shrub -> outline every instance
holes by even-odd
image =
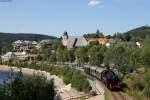
[[[4,87],[1,87],[0,90],[0,96],[1,100],[53,100],[54,98],[55,93],[54,92],[54,87],[53,80],[48,81],[45,76],[41,75],[34,75],[32,76],[20,77],[16,77],[13,82],[4,85]]]

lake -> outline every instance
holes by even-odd
[[[11,82],[12,78],[13,80],[16,75],[17,74],[13,74],[9,72],[0,71],[0,85],[3,85],[5,80],[6,84],[7,83]]]

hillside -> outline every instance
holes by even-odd
[[[57,38],[53,36],[51,36],[38,34],[24,33],[4,33],[0,32],[0,45],[7,45],[17,40],[24,40],[39,41],[45,39],[52,39],[53,40]]]
[[[149,34],[150,36],[150,27],[148,26],[141,26],[143,27],[139,27],[131,30],[127,32],[125,32],[126,35],[135,36],[137,36],[141,38],[145,38],[145,36]]]

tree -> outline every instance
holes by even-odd
[[[68,61],[68,53],[67,49],[62,49],[58,48],[56,52],[56,56],[57,60],[58,61],[63,63]]]
[[[148,35],[147,35],[144,41],[144,47],[142,49],[142,53],[141,54],[142,58],[143,62],[142,60],[143,64],[144,65],[146,65],[144,66],[149,67],[150,65],[150,44],[149,46],[150,42],[150,36]]]
[[[5,86],[0,88],[0,96],[1,100],[53,100],[54,98],[55,93],[54,89],[54,85],[53,80],[48,81],[45,76],[44,76],[40,74],[40,75],[27,76],[23,77],[19,77],[19,76],[14,79],[15,80],[10,83],[7,83],[4,85]]]
[[[126,33],[122,34],[122,37],[124,41],[130,41],[131,39],[131,38],[130,34],[124,34]]]
[[[49,61],[49,59],[51,55],[51,49],[49,48],[45,48],[44,50],[43,48],[41,52],[43,60]]]
[[[100,66],[103,60],[103,56],[101,52],[100,51],[101,47],[99,46],[94,46],[90,48],[89,53],[89,62],[91,65],[95,65]]]
[[[114,37],[110,35],[108,35],[107,34],[106,38],[110,39]]]
[[[98,38],[104,37],[103,33],[98,30],[100,29],[97,29],[96,34]]]
[[[142,56],[143,64],[147,67],[149,67],[150,65],[150,46],[146,46],[148,47],[144,47],[142,51],[142,55],[140,56]]]
[[[75,54],[76,59],[78,64],[85,64],[83,63],[88,62],[88,58],[87,49],[84,47],[80,47],[76,49]]]
[[[64,58],[63,60],[63,50],[61,49],[57,49],[56,54],[57,61],[62,62],[63,62]]]
[[[123,37],[121,33],[116,33],[115,36],[119,41],[120,39],[123,40]]]
[[[114,64],[116,69],[123,74],[123,76],[128,73],[132,71],[133,67],[131,61],[130,63],[131,58],[130,54],[131,52],[129,48],[127,46],[123,45],[119,45],[109,48],[105,54],[105,58],[104,60],[105,64]]]
[[[5,45],[7,46],[2,46],[1,49],[1,54],[6,54],[4,53],[9,52],[13,51],[13,47],[10,45]]]
[[[64,62],[68,62],[69,60],[69,53],[67,49],[64,49],[63,52],[63,60]]]
[[[112,46],[109,48],[108,48],[104,54],[104,58],[103,62],[107,65],[109,64],[113,64],[112,58],[113,56],[113,51],[114,47]]]
[[[148,70],[145,75],[144,77],[145,85],[144,94],[146,97],[150,98],[150,70]]]
[[[137,67],[142,63],[141,50],[142,52],[141,48],[136,47],[132,47],[131,49],[130,47],[130,56],[129,54],[130,58],[131,59],[127,59],[130,61],[130,65],[132,65],[134,69],[135,68]]]
[[[69,50],[68,51],[68,58],[69,62],[74,62],[75,60],[75,52],[74,54],[75,50],[73,49]]]
[[[54,50],[57,50],[59,48],[60,49],[64,49],[64,47],[61,41],[61,39],[57,39],[59,40],[56,40],[52,46],[53,51]]]
[[[97,41],[93,41],[89,43],[89,47],[91,47],[95,45],[99,45],[99,42]]]
[[[33,48],[30,53],[34,54],[38,54],[40,52],[37,48]]]
[[[55,52],[53,53],[52,54],[49,59],[50,62],[55,63],[57,61],[56,57],[56,53]]]

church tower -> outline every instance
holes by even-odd
[[[67,31],[65,31],[62,37],[62,42],[64,46],[67,46],[67,42],[69,37]]]

